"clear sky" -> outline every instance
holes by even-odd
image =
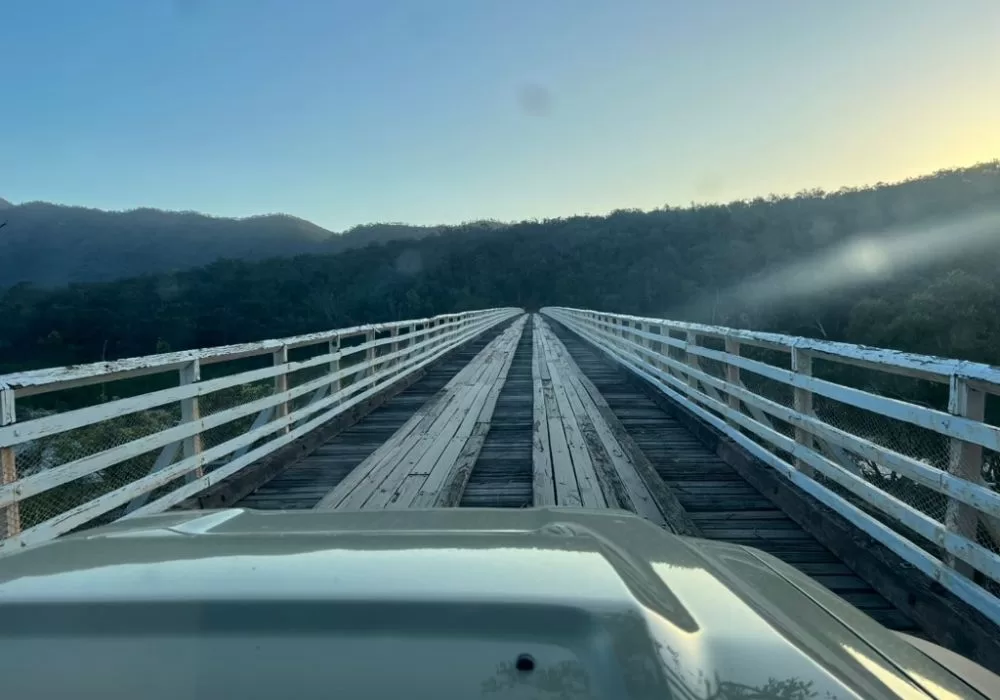
[[[0,196],[16,202],[37,199],[111,209],[151,206],[237,216],[283,210],[336,230],[373,220],[448,224],[478,218],[516,219],[674,205],[890,180],[1000,157],[1000,0],[315,0],[0,0]]]

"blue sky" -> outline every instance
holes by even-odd
[[[517,219],[730,199],[819,186],[833,188],[905,177],[1000,156],[1000,1],[846,0],[804,3],[797,0],[283,0],[3,0],[0,11],[0,196],[16,202],[37,199],[111,209],[151,206],[238,216],[282,210],[337,230],[368,221],[451,223],[480,218]]]

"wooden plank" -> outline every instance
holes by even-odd
[[[427,474],[413,473],[406,474],[399,486],[390,494],[390,498],[383,503],[379,503],[372,505],[369,509],[405,509],[410,507],[410,504],[428,478]]]
[[[461,427],[466,425],[466,434],[470,433],[478,413],[477,400],[484,399],[489,390],[488,380],[494,367],[490,362],[499,344],[510,334],[506,331],[488,345],[398,431],[314,507],[318,509],[376,509],[399,501],[397,490],[406,482],[409,489],[416,480],[406,478],[412,473],[421,473],[426,477]],[[459,444],[455,449],[456,457],[461,448]]]
[[[454,400],[456,387],[475,378],[475,374],[480,368],[470,362],[416,412],[410,419],[361,464],[357,467],[329,494],[316,504],[315,509],[323,510],[337,508],[366,478],[371,482],[381,483],[382,473],[372,474],[376,470],[384,470],[389,468],[416,446],[414,433],[425,433],[451,401]]]
[[[470,389],[458,392],[449,407],[419,439],[417,446],[402,460],[395,464],[390,474],[361,507],[367,510],[384,508],[388,503],[398,501],[399,495],[395,492],[411,475],[422,475],[421,484],[428,478],[434,466],[451,444],[456,444],[458,452],[462,444],[455,440],[463,425],[467,423],[469,431],[476,418],[475,408],[476,402],[488,392],[489,386],[482,381],[488,374],[488,360],[484,366],[484,373],[478,377],[475,385]],[[414,491],[410,498],[400,505],[408,505],[418,491]]]
[[[583,478],[595,481],[608,507],[632,509],[631,499],[619,480],[614,478],[614,469],[608,454],[599,437],[596,428],[584,408],[572,382],[573,369],[566,364],[543,319],[538,327],[545,360],[548,364],[553,383],[557,390],[557,399],[564,422],[569,422],[577,431],[588,459],[578,460],[577,455],[571,452],[579,484]]]
[[[561,415],[560,415],[551,380],[543,380],[544,403],[549,440],[557,505],[579,506],[583,505],[565,434]]]
[[[444,454],[411,506],[416,507],[454,507],[458,505],[463,491],[484,444],[499,396],[504,386],[527,320],[526,315],[513,324],[504,334],[501,346],[497,351],[503,355],[478,414],[472,430],[454,457]],[[439,481],[438,474],[442,475]]]
[[[475,424],[480,420],[489,421],[496,401],[488,408],[488,415],[483,414],[491,395],[498,396],[502,383],[500,376],[516,348],[525,319],[518,319],[475,358],[471,364],[480,363],[484,369],[472,383],[458,388],[461,398],[456,412],[442,428],[434,427],[429,431],[433,441],[417,462],[411,465],[412,453],[401,469],[407,474],[386,501],[382,495],[389,492],[388,483],[365,505],[365,509],[374,509],[391,504],[395,507],[412,507],[419,496],[422,506],[434,505],[453,470],[457,457],[463,450],[472,434]],[[417,492],[411,492],[416,481],[409,476],[421,474],[427,477],[419,482]]]
[[[458,507],[474,467],[482,451],[490,426],[488,422],[477,421],[468,439],[455,459],[454,465],[443,486],[436,492],[428,492],[426,499],[419,495],[413,502],[412,507],[416,508],[431,507]],[[435,499],[428,503],[432,495]]]
[[[540,367],[546,368],[540,373],[543,393],[553,475],[557,505],[582,506],[582,499],[571,459],[562,421],[554,391],[551,378],[545,379],[543,375],[548,374],[547,364],[541,356]]]
[[[632,510],[655,523],[669,527],[676,533],[691,536],[700,536],[698,529],[638,446],[628,433],[603,396],[580,369],[564,345],[552,332],[548,330],[552,345],[560,354],[563,365],[567,367],[570,381],[584,411],[589,418],[610,460],[615,475],[608,477],[610,482],[619,481],[626,490]]]
[[[460,397],[456,391],[464,382],[476,379],[483,368],[470,362],[470,366],[450,381],[432,401],[427,404],[400,430],[357,468],[327,496],[314,507],[319,510],[334,509],[362,509],[375,492],[399,466],[401,461],[413,454],[418,458],[425,450],[430,441],[427,435],[442,418],[446,421],[456,412]],[[359,470],[363,471],[358,477],[354,476]],[[400,475],[400,482],[405,476],[405,472]]]
[[[603,508],[608,506],[588,450],[580,431],[576,414],[569,403],[566,382],[559,368],[557,359],[546,337],[546,328],[543,321],[541,340],[544,352],[543,357],[549,368],[552,392],[555,398],[576,482],[579,490],[581,505],[590,508]]]
[[[543,386],[542,382],[541,359],[542,351],[539,336],[540,315],[532,314],[533,327],[532,362],[533,408],[532,445],[532,462],[533,476],[532,480],[533,502],[535,506],[555,505],[556,501],[554,475]]]

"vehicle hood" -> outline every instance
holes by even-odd
[[[211,606],[238,603],[250,614],[254,607],[285,602],[366,606],[398,611],[399,626],[417,625],[418,610],[435,610],[441,629],[434,633],[458,639],[475,632],[534,646],[540,665],[535,675],[564,697],[754,698],[971,698],[980,696],[938,664],[819,585],[771,556],[744,547],[676,536],[626,512],[541,508],[520,510],[468,509],[362,512],[259,512],[239,509],[178,512],[125,520],[0,558],[0,616],[12,622],[6,634],[18,635],[18,611],[31,611],[35,621],[46,606],[146,610],[161,605]],[[547,649],[562,649],[563,673],[545,677]],[[517,688],[525,676],[513,672],[510,688]],[[31,619],[25,612],[23,633],[30,631]],[[330,618],[331,629],[348,616]]]

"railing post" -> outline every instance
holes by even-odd
[[[952,438],[949,447],[949,473],[976,484],[982,484],[983,447],[979,445]],[[983,421],[985,412],[985,393],[970,387],[966,379],[953,375],[950,380],[949,413],[977,421]],[[949,497],[945,517],[945,525],[948,531],[976,542],[979,518],[975,508]],[[946,563],[958,572],[970,578],[973,573],[972,566],[950,554],[946,554]]]
[[[733,387],[741,387],[740,367],[730,362],[726,364],[726,380],[729,385]],[[741,352],[741,345],[739,341],[733,338],[725,337],[725,351],[728,356],[738,357]],[[729,408],[736,412],[740,412],[740,399],[732,393],[728,393],[727,397],[727,401]],[[732,418],[726,421],[733,427],[738,429],[738,425]]]
[[[329,362],[329,374],[334,375],[340,371],[341,363],[339,354],[341,347],[341,339],[339,335],[334,339],[328,341],[328,353],[331,355],[339,355]],[[342,389],[343,383],[342,377],[332,381],[330,389],[331,394],[336,394]],[[336,403],[340,403],[339,399]]]
[[[0,539],[17,536],[21,531],[19,503],[16,501],[2,509],[2,516],[0,520]],[[16,422],[15,398],[13,390],[5,385],[0,385],[0,426],[10,425]],[[17,480],[16,462],[14,448],[9,446],[0,446],[0,468],[2,468],[2,484],[10,484]]]
[[[656,335],[661,338],[655,341],[650,341],[650,347],[656,354],[657,358],[653,362],[654,366],[662,372],[670,374],[670,369],[666,361],[666,357],[669,351],[669,346],[662,341],[664,329],[662,325],[657,325],[657,330]]]
[[[639,337],[639,344],[646,349],[651,349],[652,345],[652,341],[644,337]],[[638,328],[641,333],[649,333],[649,324],[645,322],[640,322]],[[644,362],[649,362],[650,364],[654,364],[652,360],[644,354],[642,357]]]
[[[181,422],[190,422],[200,420],[200,408],[198,396],[189,397],[180,401]],[[200,381],[200,360],[196,359],[179,368],[179,384],[183,386],[195,383]],[[200,432],[182,440],[182,460],[199,455],[202,451],[202,436]],[[189,480],[194,480],[203,476],[203,470],[200,466],[190,474]]]
[[[366,373],[370,375],[375,373],[374,362],[376,358],[376,348],[373,346],[367,348],[365,354],[365,361],[367,366]],[[373,329],[366,332],[365,337],[365,343],[372,343],[375,339],[375,331]]]
[[[275,394],[282,394],[288,390],[288,380],[286,371],[283,370],[280,374],[276,375],[274,382],[274,388]],[[281,348],[273,353],[273,365],[277,366],[282,365],[287,365],[288,361],[288,349],[287,345],[282,345]],[[289,413],[288,401],[283,401],[276,406],[276,420],[284,419]],[[290,430],[290,426],[285,426],[282,431],[286,433]]]
[[[393,356],[399,351],[399,343],[398,339],[399,335],[399,330],[398,326],[394,326],[390,331],[390,336],[393,340],[390,346],[390,352]],[[388,366],[396,366],[401,360],[401,358],[394,358],[388,362]]]
[[[808,352],[797,347],[793,347],[791,351],[791,370],[801,376],[812,377],[812,355]],[[813,395],[810,390],[796,387],[793,390],[793,408],[800,415],[813,416]],[[796,442],[811,450],[815,450],[815,442],[811,432],[797,426],[794,431],[794,437]],[[815,469],[796,457],[795,465],[798,470],[808,476],[813,476]]]
[[[685,364],[695,370],[699,369],[699,357],[689,351],[685,351],[685,355],[684,360]],[[686,342],[688,346],[697,346],[697,334],[693,331],[687,331],[685,335]],[[698,391],[698,380],[692,374],[688,373],[686,379],[687,384],[696,392]]]

